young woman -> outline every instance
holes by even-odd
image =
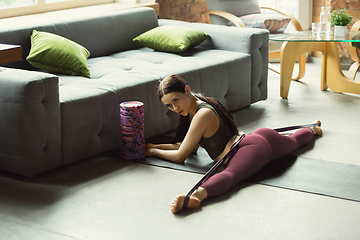
[[[214,161],[220,160],[238,140],[244,133],[238,132],[233,117],[218,100],[192,93],[186,82],[179,75],[171,75],[162,80],[158,88],[158,95],[160,100],[171,110],[180,114],[180,121],[176,136],[178,143],[172,144],[146,144],[146,156],[151,156],[179,163],[183,163],[190,154],[196,151],[199,145],[203,147]],[[317,121],[318,125],[310,128],[304,128],[291,135],[286,136],[282,135],[271,129],[263,128],[257,129],[254,133],[245,136],[239,144],[239,149],[232,158],[225,161],[226,166],[224,170],[212,176],[201,185],[191,196],[187,208],[195,208],[200,206],[200,202],[208,197],[212,197],[217,196],[226,192],[233,186],[254,174],[270,162],[288,154],[301,146],[309,143],[312,139],[314,135],[321,135],[322,131],[320,127],[321,122]],[[184,203],[185,195],[180,195],[175,198],[171,205],[171,211],[174,213],[182,209]]]

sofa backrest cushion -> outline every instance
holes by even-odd
[[[102,13],[95,16],[73,16],[59,20],[46,22],[21,22],[5,26],[1,26],[0,31],[0,42],[8,44],[17,44],[22,46],[23,61],[6,65],[6,66],[27,69],[35,69],[25,60],[29,53],[31,48],[30,39],[33,30],[53,33],[62,36],[79,44],[89,50],[90,54],[90,58],[95,57],[104,56],[131,49],[136,49],[140,47],[137,43],[133,42],[133,38],[148,30],[158,26],[158,20],[155,12],[152,8],[143,7]]]

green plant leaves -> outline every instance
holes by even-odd
[[[333,25],[342,26],[346,26],[351,23],[352,19],[352,16],[344,11],[346,11],[346,9],[344,9],[337,12],[334,10],[331,15],[330,20],[330,21]]]

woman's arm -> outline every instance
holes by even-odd
[[[172,144],[156,144],[146,143],[145,146],[146,149],[151,148],[155,148],[165,150],[178,150],[181,144],[179,141],[178,143]]]
[[[200,109],[194,116],[191,123],[188,131],[185,137],[183,142],[179,145],[178,149],[148,148],[146,150],[146,156],[150,156],[155,157],[174,162],[183,163],[189,155],[195,151],[198,147],[199,142],[210,125],[215,122],[212,120],[218,121],[217,117],[213,111],[209,109]],[[165,147],[170,147],[169,145]]]
[[[179,143],[171,144],[156,144],[146,143],[145,145],[145,149],[155,148],[165,150],[178,150],[181,144],[181,142],[177,142]],[[196,154],[199,146],[198,144],[194,150],[193,150],[192,154]],[[149,151],[151,151],[150,149]]]

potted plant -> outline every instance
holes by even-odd
[[[347,11],[344,9],[337,12],[334,10],[331,15],[330,20],[330,21],[334,26],[334,35],[337,36],[343,36],[344,38],[346,31],[346,26],[350,24],[352,20],[352,16],[344,11]]]

